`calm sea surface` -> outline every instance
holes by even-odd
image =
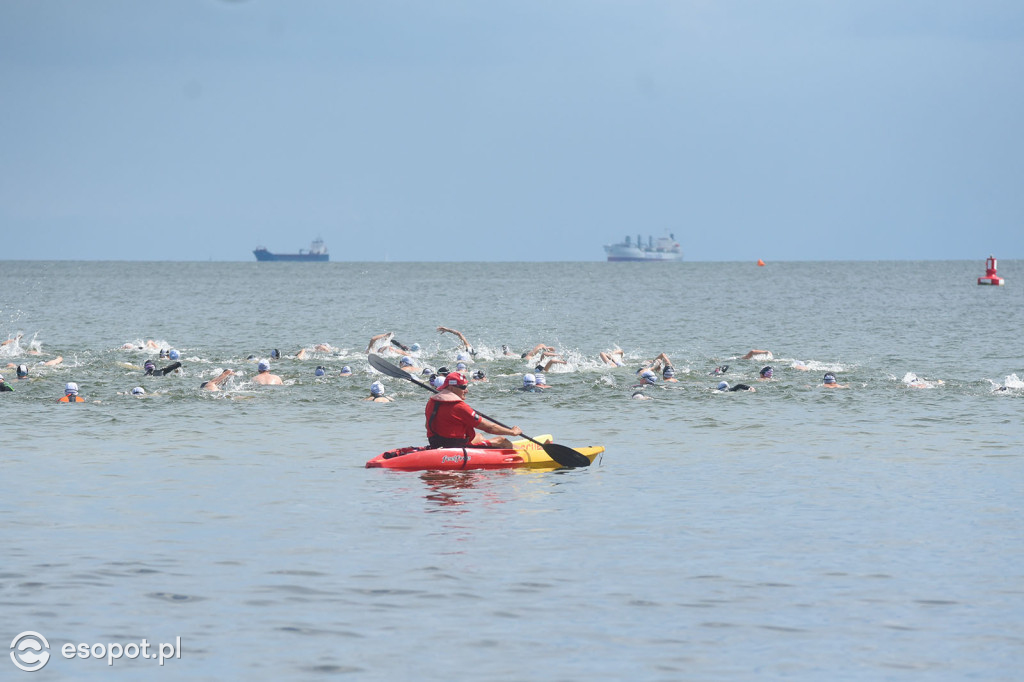
[[[978,287],[985,260],[967,262],[610,264],[204,263],[0,262],[0,340],[25,335],[0,350],[0,371],[16,391],[3,394],[0,601],[4,643],[26,630],[46,636],[52,658],[33,679],[686,680],[1021,680],[1024,658],[1024,262],[1002,261],[1007,287]],[[393,404],[363,402],[374,377],[364,355],[370,336],[391,330],[404,344],[420,343],[420,364],[454,366],[458,341],[434,330],[440,324],[465,332],[490,380],[470,389],[470,403],[490,415],[568,445],[602,444],[607,452],[589,469],[555,472],[406,473],[364,469],[366,460],[392,447],[423,443],[424,390],[386,377]],[[182,655],[168,660],[63,658],[62,645],[176,642]],[[516,391],[528,366],[517,354],[539,343],[554,345],[568,363],[551,368],[543,395]],[[636,368],[662,351],[672,359],[680,382],[648,388],[652,400],[631,400]],[[183,372],[155,379],[141,374],[156,350],[122,349],[150,341],[182,352]],[[284,356],[272,366],[285,386],[254,386],[255,362],[277,348]],[[756,385],[755,393],[717,393],[710,369],[725,363],[728,382]],[[223,367],[239,372],[220,394],[197,390]],[[77,381],[86,404],[56,404],[66,381]],[[618,345],[626,354],[626,367],[604,367],[597,355]],[[832,370],[848,389],[821,389],[823,372]],[[0,662],[0,679],[23,679],[11,661]],[[750,349],[770,349],[774,359],[741,360]],[[29,380],[18,381],[8,363],[29,365]],[[766,363],[775,369],[772,382],[756,381]]]

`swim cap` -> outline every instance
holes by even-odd
[[[352,374],[352,369],[348,366],[343,366],[341,369],[340,374],[343,375],[348,375]]]
[[[525,374],[523,377],[523,387],[530,387],[535,386],[537,382],[536,377],[532,374]]]
[[[823,383],[828,384],[833,384],[837,383],[834,374],[830,373],[826,373],[823,379]]]
[[[264,371],[268,371],[269,369],[269,363],[266,361],[260,361],[258,364],[258,371],[262,372]]]
[[[466,354],[467,353],[459,352],[457,355],[456,360],[459,361],[465,361],[469,358]]]
[[[544,375],[540,373],[536,373],[535,376],[535,380],[537,385],[545,385],[546,383],[546,379]]]
[[[403,356],[399,362],[400,366],[411,366],[413,363],[412,359],[407,356]]]
[[[68,382],[65,387],[65,395],[77,395],[79,390],[77,383],[73,382]]]
[[[444,377],[437,374],[433,374],[430,379],[430,383],[436,388],[441,388],[444,384]]]
[[[134,395],[144,395],[145,391],[143,387],[136,387],[131,390],[131,394]]]
[[[442,366],[437,370],[437,374],[444,376],[450,373],[447,367]]]
[[[420,346],[418,343],[415,343],[411,344],[410,349],[412,352],[416,352],[420,350]]]
[[[459,372],[451,372],[446,375],[444,382],[444,386],[452,386],[460,388],[467,388],[468,383],[464,375]]]
[[[463,362],[459,362],[456,366],[456,371],[463,371],[467,369],[467,365]]]
[[[168,354],[168,357],[173,360],[177,360],[180,358],[180,354],[177,350],[173,349],[171,349]]]
[[[472,374],[472,378],[476,380],[481,380],[485,378],[485,374],[483,370],[477,370]]]
[[[718,390],[723,391],[728,390],[729,386],[728,382],[723,381],[718,384]]]
[[[435,374],[434,370],[433,369],[428,367],[424,367],[421,373],[422,375],[427,376]]]
[[[0,375],[0,382],[4,381],[4,379],[3,375]]]
[[[147,360],[144,364],[144,368],[147,374],[152,373],[156,369],[155,364],[151,360]]]
[[[675,374],[674,369],[670,366],[666,366],[663,371],[663,377],[666,379],[673,378]]]
[[[315,371],[315,376],[322,377],[320,376],[325,376],[326,374],[325,368],[322,366],[318,366]]]
[[[25,378],[28,374],[28,369],[26,365],[20,364],[17,368],[16,373],[19,378]]]
[[[280,355],[280,353],[278,349],[273,349],[270,353],[270,357],[273,359],[279,359]]]
[[[384,392],[384,386],[378,381],[376,381],[371,384],[371,395],[378,397],[383,396]]]
[[[650,384],[654,384],[656,382],[657,378],[656,374],[650,370],[645,370],[640,373],[641,379]]]
[[[770,366],[766,366],[760,370],[760,376],[763,378],[771,378],[773,375],[773,368]]]

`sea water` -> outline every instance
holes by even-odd
[[[748,263],[165,263],[5,262],[0,269],[0,339],[18,339],[0,349],[0,370],[15,391],[0,394],[3,409],[0,608],[7,642],[28,630],[47,637],[51,658],[35,679],[165,679],[698,680],[1019,680],[1024,666],[1024,349],[1024,275],[1020,262],[1001,261],[1006,287],[977,287],[981,262]],[[397,472],[363,467],[384,449],[422,443],[425,390],[372,372],[365,361],[369,337],[383,332],[420,347],[417,364],[454,367],[461,344],[438,325],[462,330],[477,351],[470,369],[484,369],[489,380],[469,389],[469,403],[490,416],[568,445],[602,444],[607,450],[590,468],[555,472]],[[516,391],[533,364],[518,355],[539,343],[554,346],[566,363],[552,366],[544,394]],[[644,388],[650,400],[633,399],[637,368],[660,353],[669,355],[679,381]],[[156,658],[94,657],[145,640],[153,646],[181,643],[161,667]],[[167,366],[146,341],[181,352],[182,370],[164,377],[143,377],[145,360]],[[251,378],[273,348],[284,386],[260,387]],[[237,372],[217,394],[198,389],[226,367]],[[374,379],[382,380],[395,403],[364,402]],[[77,381],[85,404],[57,404],[67,381]],[[618,347],[626,365],[606,367],[598,353]],[[715,392],[721,380],[755,386],[756,392]],[[10,662],[0,664],[3,680],[25,675]],[[29,379],[18,381],[10,364],[28,364]],[[822,388],[826,370],[848,388]],[[770,350],[772,358],[741,359],[751,349]],[[772,381],[757,381],[765,364],[775,369]]]

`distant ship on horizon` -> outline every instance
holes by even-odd
[[[300,249],[299,253],[291,254],[277,254],[269,252],[265,247],[259,246],[252,252],[258,261],[287,261],[310,262],[329,262],[329,255],[327,249],[323,241],[319,237],[311,242],[309,250]]]
[[[649,235],[647,245],[644,245],[641,235],[637,235],[635,244],[631,241],[631,237],[627,235],[624,242],[616,244],[604,246],[608,262],[677,262],[682,260],[683,256],[680,244],[675,241],[674,234],[670,233],[668,237],[661,237],[656,240]]]

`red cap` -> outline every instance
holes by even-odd
[[[461,372],[450,372],[445,378],[444,387],[453,386],[464,388],[468,386],[468,382]]]

